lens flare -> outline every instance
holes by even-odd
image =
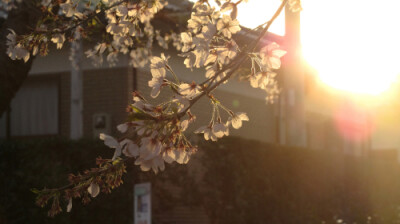
[[[371,116],[365,108],[362,108],[351,102],[346,102],[339,106],[336,111],[334,115],[335,126],[336,126],[338,132],[343,138],[348,140],[352,142],[362,142],[370,138],[373,133],[374,127],[373,121]]]

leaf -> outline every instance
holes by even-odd
[[[89,193],[93,198],[97,196],[100,192],[100,188],[99,185],[93,182],[92,182],[88,188],[89,189],[87,189]]]

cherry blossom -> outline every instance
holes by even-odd
[[[125,140],[126,147],[124,147],[124,149],[122,151],[123,154],[128,157],[137,157],[139,154],[139,149],[140,149],[138,145],[133,143],[131,140]]]
[[[117,130],[121,132],[121,133],[125,133],[128,129],[128,124],[126,123],[122,123],[124,124],[121,124],[117,126]]]
[[[114,160],[121,155],[122,146],[121,145],[116,139],[111,136],[101,133],[100,135],[100,139],[104,141],[104,144],[111,148],[114,148],[115,150],[114,154],[112,158],[112,160]]]
[[[166,75],[166,69],[168,65],[167,61],[169,57],[165,57],[165,56],[162,52],[161,57],[155,57],[157,56],[152,57],[150,67],[151,72],[154,78],[155,77],[165,77]]]
[[[63,45],[64,41],[65,43],[65,38],[64,34],[57,34],[53,35],[53,36],[51,40],[53,43],[57,44],[57,49],[61,49]]]
[[[151,90],[149,94],[153,98],[159,97],[162,87],[169,87],[162,91],[171,91],[161,102],[155,103],[147,101],[142,93],[134,92],[132,102],[127,108],[128,120],[116,127],[121,136],[117,139],[106,134],[99,134],[105,145],[115,150],[112,159],[97,159],[100,169],[112,168],[116,179],[109,183],[110,189],[122,183],[120,178],[124,172],[126,161],[133,161],[143,172],[152,170],[155,174],[165,169],[165,163],[173,163],[186,164],[198,148],[185,136],[197,117],[190,109],[203,97],[208,100],[213,109],[208,125],[201,124],[195,133],[203,134],[204,139],[214,141],[229,135],[230,126],[236,129],[241,128],[243,121],[248,121],[249,117],[243,112],[235,113],[223,105],[214,90],[231,79],[239,68],[246,66],[246,60],[251,62],[251,74],[247,76],[250,86],[264,90],[268,103],[276,100],[280,91],[276,79],[277,74],[275,70],[281,67],[281,59],[286,52],[280,49],[278,44],[272,43],[260,49],[252,46],[259,46],[259,40],[263,39],[261,35],[256,38],[249,37],[250,45],[244,46],[237,42],[236,34],[240,35],[241,27],[236,19],[237,5],[248,0],[230,1],[218,1],[220,7],[212,7],[207,0],[194,3],[186,29],[180,27],[174,31],[157,30],[152,20],[168,3],[164,0],[145,0],[133,1],[107,0],[95,1],[88,7],[81,7],[79,1],[68,0],[64,1],[41,0],[40,8],[59,8],[58,15],[46,14],[49,18],[42,18],[39,24],[30,34],[18,35],[11,29],[7,37],[7,54],[11,59],[28,61],[31,55],[47,55],[49,42],[55,43],[58,49],[62,48],[66,40],[92,39],[92,27],[101,30],[102,34],[96,36],[94,45],[84,53],[97,65],[101,65],[105,59],[110,66],[116,66],[120,53],[130,57],[130,66],[150,68],[152,78],[147,82]],[[204,73],[201,81],[186,83],[191,78],[180,79],[184,74],[177,75],[168,62],[169,58],[162,53],[158,56],[153,56],[153,42],[167,50],[170,44],[178,50],[178,55],[182,57],[184,66],[190,69],[197,68]],[[99,180],[108,180],[103,176],[97,179],[96,175],[104,175],[94,168],[79,182],[72,182],[70,186],[82,186],[85,193],[95,197],[102,191],[106,190]],[[277,12],[281,12],[287,2],[292,10],[301,10],[300,0],[284,0]],[[68,202],[67,211],[71,211],[72,205],[71,195]],[[101,18],[97,27],[93,18]],[[226,121],[221,113],[227,113],[229,117]],[[261,33],[265,33],[269,26],[265,27]],[[226,11],[231,11],[231,16],[226,15]]]
[[[253,88],[257,88],[266,89],[272,84],[274,84],[276,75],[278,75],[274,72],[269,70],[270,71],[263,72],[259,72],[256,74],[251,76],[250,79],[250,83]]]
[[[72,208],[72,198],[70,198],[67,206],[67,212],[71,212]]]
[[[76,13],[77,12],[76,9],[77,5],[75,5],[70,1],[72,0],[68,0],[64,3],[61,3],[60,6],[61,12],[67,17],[73,17]]]
[[[152,89],[151,93],[151,97],[156,98],[159,94],[161,90],[162,85],[164,84],[165,75],[165,73],[163,77],[163,75],[158,75],[161,73],[154,73],[153,78],[148,83],[149,87],[153,88]]]
[[[183,44],[183,46],[181,50],[182,52],[186,52],[195,47],[191,33],[186,32],[182,32],[181,35],[181,40]]]
[[[191,99],[198,95],[200,92],[200,87],[193,82],[191,84],[185,83],[181,84],[179,87],[179,93],[189,99]]]
[[[194,133],[203,133],[204,135],[205,140],[208,140],[217,141],[218,138],[221,138],[226,135],[227,137],[229,134],[229,130],[226,124],[218,123],[216,124],[212,124],[207,126],[203,126],[197,129]]]
[[[24,48],[21,44],[17,43],[16,38],[16,34],[13,30],[9,29],[10,33],[7,36],[7,40],[6,44],[8,48],[7,49],[7,53],[9,57],[13,60],[19,59],[23,59],[25,63],[26,62],[29,60],[30,56],[29,51]]]
[[[89,193],[93,198],[97,196],[100,192],[100,188],[98,184],[93,182],[92,182],[87,189],[87,190]],[[72,208],[72,205],[71,206]]]
[[[280,58],[286,54],[286,51],[280,49],[278,43],[277,45],[274,41],[273,43],[269,44],[265,47],[261,49],[260,54],[262,61],[263,64],[272,69],[279,69],[281,65],[281,61]]]
[[[231,123],[233,128],[237,129],[241,128],[242,124],[242,121],[249,121],[249,119],[246,113],[240,112],[238,113],[232,114],[231,118],[230,119],[230,123]]]
[[[239,23],[237,19],[232,20],[230,16],[226,15],[223,15],[222,19],[218,20],[217,25],[217,30],[222,33],[225,37],[230,38],[231,38],[232,34],[234,34],[240,31],[241,29],[239,25]]]

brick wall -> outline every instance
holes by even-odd
[[[70,133],[70,99],[71,101],[70,93],[71,85],[70,78],[70,74],[68,73],[60,73],[59,76],[60,83],[59,86],[59,94],[60,98],[59,103],[59,127],[60,132],[59,134],[64,137],[69,137]]]

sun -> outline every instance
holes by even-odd
[[[388,90],[400,75],[400,14],[398,10],[400,6],[400,0],[302,0],[303,10],[301,14],[301,41],[304,60],[318,72],[319,77],[322,82],[336,89],[357,94],[378,95]],[[281,0],[250,0],[246,3],[239,4],[238,13],[238,19],[241,25],[253,28],[269,20],[281,3]],[[283,36],[285,32],[285,17],[283,12],[270,28],[271,32]]]
[[[386,91],[397,78],[400,72],[400,15],[398,11],[400,0],[382,0],[378,1],[366,0],[329,0],[303,0],[303,10],[301,14],[301,32],[303,55],[307,62],[318,71],[321,81],[337,89],[360,94],[377,95]]]

